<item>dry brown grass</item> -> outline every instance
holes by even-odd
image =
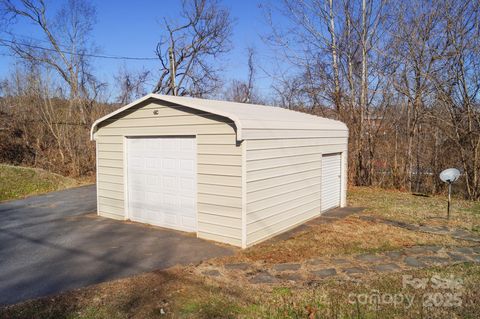
[[[270,240],[240,252],[234,256],[223,258],[219,262],[256,261],[262,261],[268,263],[293,262],[323,256],[342,255],[365,252],[375,252],[399,249],[416,245],[470,245],[471,243],[454,239],[446,235],[436,235],[418,232],[376,222],[363,220],[355,216],[351,217],[328,224],[313,225],[308,229],[298,233],[288,240]],[[362,214],[377,216],[383,218],[417,224],[444,225],[451,227],[460,227],[468,229],[476,229],[480,223],[480,207],[478,203],[458,199],[454,199],[452,219],[448,222],[441,217],[445,217],[445,198],[438,196],[427,197],[417,196],[404,192],[364,187],[352,187],[349,191],[349,206],[366,207]]]
[[[480,294],[477,287],[480,283],[480,266],[467,264],[418,270],[412,270],[400,273],[388,274],[374,274],[364,277],[359,281],[327,281],[314,288],[296,288],[278,287],[270,291],[263,291],[258,298],[262,304],[258,312],[260,318],[477,318],[480,311]],[[417,279],[430,279],[434,275],[438,278],[461,279],[462,287],[458,290],[451,288],[436,288],[429,282],[425,288],[416,289],[409,286],[403,287],[402,276],[408,274]],[[413,301],[410,307],[405,304],[382,303],[351,304],[349,294],[358,295],[376,296],[394,295],[409,296]],[[448,305],[448,300],[453,293],[459,293],[461,305],[454,307]],[[428,305],[429,296],[435,296],[437,305]]]
[[[477,288],[480,283],[480,265],[457,265],[445,267],[410,271],[402,273],[366,276],[360,282],[346,281],[325,281],[314,287],[273,287],[260,286],[254,289],[246,289],[239,283],[232,282],[227,288],[223,283],[205,279],[189,272],[187,268],[178,268],[167,271],[159,271],[96,285],[51,297],[47,297],[18,304],[0,310],[0,318],[43,318],[68,318],[72,319],[101,318],[109,319],[122,318],[253,318],[388,318],[416,318],[427,312],[431,318],[475,318],[480,310],[480,295]],[[438,307],[425,309],[422,304],[423,296],[428,293],[451,292],[447,290],[415,290],[402,288],[402,275],[407,273],[416,278],[428,278],[435,274],[445,278],[454,276],[463,280],[462,307]],[[388,304],[379,306],[375,305],[355,305],[348,302],[350,293],[358,294],[375,292],[391,294],[402,293],[416,295],[415,304],[410,308]]]
[[[313,225],[308,229],[298,233],[288,240],[274,240],[262,243],[240,252],[234,256],[226,257],[219,259],[220,262],[259,261],[270,263],[295,262],[322,256],[343,255],[365,252],[375,252],[399,249],[416,245],[466,245],[470,243],[453,239],[448,236],[416,232],[380,223],[359,219],[356,215],[348,218],[328,224]]]
[[[366,187],[349,187],[348,202],[350,206],[362,207],[366,208],[365,213],[390,219],[410,223],[436,225],[444,225],[450,227],[459,227],[467,229],[474,229],[480,225],[480,203],[465,200],[458,198],[453,198],[452,203],[452,209],[450,222],[446,220],[447,201],[445,196],[416,196],[409,193],[400,191]]]
[[[12,306],[0,309],[0,318],[103,318],[107,319],[114,318],[168,318],[189,317],[193,314],[193,318],[209,318],[221,316],[223,318],[234,318],[240,308],[254,302],[237,287],[220,287],[206,283],[203,278],[191,274],[187,268],[176,267],[165,271],[157,271],[91,286],[65,293],[52,297],[46,297],[28,301]]]

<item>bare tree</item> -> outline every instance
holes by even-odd
[[[438,27],[441,23],[440,18],[442,14],[442,4],[435,5],[428,2],[420,1],[408,4],[392,5],[390,11],[395,20],[391,27],[390,32],[392,36],[389,54],[395,66],[395,70],[392,74],[392,85],[403,98],[405,110],[405,117],[406,151],[403,161],[404,180],[402,184],[406,185],[407,189],[411,190],[414,176],[415,140],[419,135],[419,129],[428,106],[428,101],[432,101],[432,79],[437,71],[434,64],[442,55],[445,48],[444,39],[441,35]],[[417,155],[417,171],[415,175],[418,181],[420,166]]]
[[[95,152],[93,143],[89,142],[89,125],[83,124],[79,112],[70,112],[69,101],[60,95],[56,74],[52,69],[42,70],[41,66],[28,63],[18,63],[15,72],[4,81],[3,90],[4,97],[0,101],[0,122],[8,123],[1,132],[0,145],[1,152],[0,160],[10,163],[40,167],[55,172],[67,175],[80,176],[93,173],[94,168]],[[100,103],[102,96],[100,91],[96,91],[95,98],[90,107],[92,111],[88,119],[89,123],[94,119],[107,113],[108,107]]]
[[[118,74],[114,77],[116,82],[118,86],[118,95],[116,98],[116,102],[122,105],[126,105],[136,99],[137,99],[146,94],[147,91],[145,86],[148,79],[150,75],[150,72],[145,70],[137,72],[128,71],[125,66],[119,70]]]
[[[460,2],[453,1],[446,4],[445,9],[449,14],[442,15],[441,31],[447,47],[438,66],[439,72],[433,78],[437,100],[440,107],[432,109],[436,120],[436,124],[453,144],[452,153],[458,156],[457,162],[463,169],[466,193],[467,198],[480,200],[480,101],[479,97],[480,89],[480,35],[479,31],[480,19],[479,1],[474,1]]]
[[[224,95],[227,100],[243,103],[262,103],[263,99],[261,98],[259,93],[255,86],[255,80],[256,68],[254,60],[255,58],[255,52],[253,48],[247,48],[247,54],[248,58],[247,65],[248,72],[246,81],[236,80],[238,79],[233,80],[229,87],[228,86]]]
[[[275,93],[274,102],[278,105],[285,108],[292,109],[305,106],[304,95],[305,96],[303,79],[300,77],[286,77],[272,86],[272,88]]]
[[[165,94],[201,96],[212,92],[220,86],[218,60],[221,54],[229,51],[232,22],[228,10],[220,6],[217,0],[183,0],[182,5],[182,10],[180,15],[183,21],[174,23],[164,19],[165,34],[157,46],[156,52],[161,64],[161,73],[158,81],[153,91]]]
[[[69,0],[55,13],[51,13],[44,0],[22,0],[18,1],[6,0],[0,0],[0,11],[5,19],[9,19],[16,22],[31,23],[40,30],[45,40],[39,40],[19,38],[12,32],[6,31],[10,38],[0,40],[1,44],[10,48],[15,55],[27,62],[53,69],[59,77],[67,84],[70,103],[72,108],[76,106],[82,115],[90,103],[80,103],[81,100],[88,98],[92,83],[94,92],[98,84],[89,69],[90,36],[95,20],[95,9],[90,3],[84,0]],[[84,113],[83,122],[87,122],[87,116]]]
[[[91,71],[90,58],[93,52],[90,36],[95,20],[95,8],[86,0],[65,0],[56,11],[52,10],[51,3],[41,0],[0,0],[0,16],[9,23],[9,29],[4,29],[1,44],[10,48],[11,52],[18,58],[18,62],[24,69],[7,82],[9,92],[8,101],[7,115],[15,119],[10,135],[13,139],[17,131],[23,141],[34,154],[34,160],[26,160],[25,164],[41,167],[64,174],[78,176],[92,172],[95,153],[93,143],[88,141],[88,129],[95,118],[105,113],[106,109],[102,108],[99,103],[102,99],[106,85],[98,81]],[[40,33],[39,39],[26,36],[18,36],[13,30],[17,24],[32,24]]]
[[[286,27],[274,24],[272,16],[275,10],[268,11],[268,16],[272,29],[272,34],[269,38],[272,45],[276,48],[280,48],[286,62],[296,67],[302,88],[295,91],[303,97],[296,99],[310,105],[313,113],[334,117],[345,121],[350,128],[351,134],[351,148],[349,155],[354,164],[351,171],[356,184],[367,185],[372,184],[373,157],[375,144],[373,136],[377,131],[377,125],[372,130],[367,122],[374,115],[376,123],[381,119],[379,115],[386,105],[385,100],[377,97],[379,91],[383,89],[382,60],[378,52],[382,51],[380,38],[383,25],[384,7],[384,0],[346,0],[339,2],[328,0],[283,0],[276,10],[289,22]]]

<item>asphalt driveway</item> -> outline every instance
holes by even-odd
[[[139,224],[117,221],[96,216],[96,197],[95,186],[86,186],[78,188],[32,197],[22,200],[0,203],[0,305],[12,304],[28,299],[43,296],[152,270],[167,268],[177,264],[187,264],[218,256],[232,254],[232,249],[199,239],[193,235]]]

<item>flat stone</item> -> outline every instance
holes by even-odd
[[[339,258],[340,259],[334,259],[333,258],[332,263],[337,264],[345,264],[349,262],[348,260]]]
[[[401,251],[388,251],[390,252],[386,252],[385,255],[390,258],[393,259],[397,260],[401,258],[402,257],[404,253]]]
[[[324,278],[325,278],[336,275],[337,273],[335,269],[333,268],[326,268],[328,269],[324,269],[313,271],[310,273],[317,277]]]
[[[414,246],[416,247],[405,248],[406,252],[410,254],[422,254],[430,252],[423,247],[424,246]]]
[[[230,264],[226,264],[223,266],[227,269],[232,270],[247,270],[249,268],[249,264],[247,263],[232,263]]]
[[[460,254],[449,252],[447,252],[447,253],[454,262],[467,262],[471,260],[466,256],[461,254]]]
[[[438,228],[427,226],[420,226],[419,229],[420,231],[432,233],[438,233],[440,230]]]
[[[202,272],[202,274],[207,276],[216,277],[220,276],[221,274],[218,270],[214,269],[210,270],[207,270]]]
[[[366,269],[358,267],[352,267],[350,268],[346,268],[342,270],[345,273],[349,275],[355,274],[359,274],[366,273],[367,271]]]
[[[322,259],[313,259],[306,262],[308,263],[306,264],[315,266],[323,264],[326,262]]]
[[[260,272],[253,276],[249,281],[254,284],[271,283],[275,283],[279,281],[278,279],[271,275],[267,272]]]
[[[301,274],[297,273],[284,273],[286,274],[281,274],[279,277],[282,279],[292,281],[302,281],[304,278]]]
[[[398,227],[414,231],[417,231],[419,228],[419,226],[414,225],[399,221],[393,221],[385,220],[384,223],[387,224]]]
[[[449,232],[451,231],[447,228],[443,227],[424,227],[419,229],[422,230],[426,228],[424,231],[436,234],[441,234],[443,235],[451,233]]]
[[[452,236],[459,237],[467,237],[472,235],[471,233],[465,230],[461,229],[458,229],[454,230],[451,234]]]
[[[396,264],[392,263],[389,263],[385,264],[381,264],[372,266],[372,269],[379,272],[391,272],[401,270],[401,268]]]
[[[383,220],[382,222],[385,224],[398,227],[403,227],[404,225],[405,224],[396,221],[388,220]]]
[[[424,257],[420,257],[419,260],[425,263],[429,264],[442,265],[451,263],[451,261],[447,258],[443,257],[431,256],[422,256]]]
[[[333,209],[327,212],[323,213],[321,217],[324,217],[338,219],[342,219],[354,214],[358,214],[362,212],[362,211],[366,209],[362,207],[342,207],[344,208],[339,208]]]
[[[472,236],[468,236],[458,237],[458,238],[469,241],[476,242],[480,242],[480,237],[473,236],[471,235]]]
[[[366,262],[376,262],[383,261],[385,257],[373,254],[363,254],[355,257],[355,259]]]
[[[477,255],[477,256],[472,257],[473,261],[477,263],[480,263],[480,256]]]
[[[373,222],[377,221],[378,219],[374,217],[370,216],[360,216],[359,218],[362,220]]]
[[[480,246],[477,246],[470,248],[474,251],[472,252],[479,253],[480,253]]]
[[[414,226],[414,225],[406,223],[407,222],[398,221],[390,220],[386,220],[392,223],[397,224],[397,225],[402,227],[409,226]],[[417,227],[416,225],[415,227]]]
[[[474,252],[472,248],[468,247],[457,247],[453,249],[455,250],[454,251],[458,253],[467,254],[472,254]]]
[[[292,263],[284,263],[282,264],[277,264],[273,266],[274,270],[277,271],[281,272],[282,271],[295,271],[299,269],[300,269],[301,265],[300,264]]]
[[[418,231],[419,227],[414,225],[406,224],[402,227],[408,230],[414,231]]]
[[[439,246],[413,246],[415,247],[408,248],[407,251],[411,253],[418,254],[434,253],[439,251],[442,248]]]
[[[421,267],[425,267],[425,264],[418,259],[414,257],[408,256],[404,259],[405,264],[411,267],[415,267],[417,268]]]

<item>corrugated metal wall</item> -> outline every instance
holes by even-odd
[[[344,130],[324,130],[291,130],[290,134],[291,138],[271,139],[255,139],[256,131],[244,131],[244,135],[250,138],[246,143],[246,233],[247,239],[245,245],[249,246],[292,228],[320,214],[321,198],[321,180],[322,154],[346,152],[348,132]],[[277,134],[284,136],[286,131]],[[276,132],[271,132],[273,137]]]
[[[241,246],[242,235],[241,230],[242,202],[241,179],[242,173],[241,146],[236,145],[235,130],[232,123],[224,118],[168,103],[152,102],[147,101],[101,123],[100,127],[95,135],[97,143],[98,209],[100,216],[121,219],[125,219],[123,154],[124,144],[124,136],[191,135],[197,135],[198,191],[197,205],[198,209],[198,236],[204,238]],[[157,115],[152,114],[155,109]]]

